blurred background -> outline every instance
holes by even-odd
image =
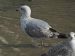
[[[48,48],[46,47],[43,48],[45,49],[39,48],[35,48],[35,47],[30,44],[32,44],[31,39],[27,34],[22,33],[19,26],[19,22],[20,16],[19,12],[16,11],[16,9],[22,5],[27,5],[31,7],[32,13],[32,17],[39,19],[45,20],[46,21],[55,29],[60,32],[67,33],[72,32],[70,31],[74,31],[75,33],[75,1],[73,0],[0,0],[0,56],[39,56],[43,53],[48,51]],[[60,39],[56,40],[51,40],[53,39],[46,41],[45,39],[44,42],[46,42],[50,45],[54,45],[62,41],[61,39],[59,40]],[[7,44],[9,45],[4,45]],[[39,40],[38,42],[40,42]]]

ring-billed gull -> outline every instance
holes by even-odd
[[[60,34],[55,30],[46,22],[42,20],[34,18],[31,17],[31,10],[29,6],[25,5],[24,5],[22,6],[18,9],[20,11],[21,15],[20,22],[22,31],[27,33],[27,34],[33,38],[52,38],[55,34],[58,35]],[[55,36],[55,38],[56,38],[56,37]],[[43,42],[42,41],[42,43],[43,43]]]

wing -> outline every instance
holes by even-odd
[[[42,29],[43,28],[44,29],[48,29],[53,27],[51,26],[46,22],[42,20],[38,19],[33,19],[29,22],[32,24],[37,26],[38,27]]]
[[[48,25],[49,24],[41,20],[33,19],[35,20],[30,20],[30,21],[27,25],[26,23],[26,28],[25,29],[28,34],[33,37],[47,37],[52,35],[53,33],[49,31],[49,27],[50,28],[52,27]]]

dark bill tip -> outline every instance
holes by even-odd
[[[16,11],[19,11],[17,8]]]

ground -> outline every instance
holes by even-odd
[[[20,16],[19,12],[16,12],[16,9],[20,6],[24,4],[29,5],[31,7],[32,11],[32,17],[44,20],[48,22],[53,28],[60,32],[67,33],[69,33],[71,31],[75,31],[75,1],[73,0],[33,0],[28,2],[28,0],[0,0],[0,56],[40,56],[42,53],[47,52],[49,47],[45,47],[35,48],[32,44],[31,39],[28,35],[21,32],[19,25],[19,20]],[[58,40],[49,39],[48,41],[46,40],[44,40],[45,44],[46,42],[50,45],[54,45],[58,43],[59,42],[60,42],[59,38]],[[41,40],[37,41],[40,42],[40,41]],[[7,44],[9,45],[4,45]]]

